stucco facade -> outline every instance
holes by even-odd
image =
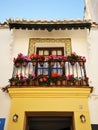
[[[92,43],[93,35],[94,37],[96,36],[92,34],[94,30],[84,29],[80,29],[74,30],[76,29],[67,30],[69,29],[63,30],[53,30],[50,32],[46,30],[40,30],[34,31],[36,30],[30,30],[14,29],[10,30],[9,28],[2,28],[4,29],[0,29],[0,31],[2,47],[0,48],[2,53],[2,58],[1,56],[3,63],[2,61],[1,67],[2,69],[0,70],[2,74],[2,82],[1,87],[6,86],[8,83],[8,79],[11,77],[13,69],[13,57],[17,56],[18,53],[28,54],[29,42],[30,38],[70,38],[71,40],[72,52],[76,52],[77,54],[85,56],[87,60],[86,64],[86,68],[87,74],[90,79],[90,86],[94,85],[95,88],[94,93],[97,93],[97,89],[96,84],[97,80],[91,75],[97,70],[91,69],[92,68],[91,63],[94,59],[93,58],[95,51],[93,53],[92,48],[95,49]],[[6,118],[5,129],[6,130],[8,129],[8,123],[10,112],[11,103],[12,99],[9,97],[8,93],[5,93],[1,91],[0,94],[1,97],[3,102],[1,102],[2,109],[1,110],[1,117],[2,117]],[[94,120],[91,120],[91,124],[97,123],[97,115],[96,114],[97,108],[95,108],[94,112],[93,109],[95,103],[97,103],[97,100],[93,102],[92,100],[94,100],[91,95],[91,97],[89,99],[90,119],[92,119]],[[57,47],[63,46],[64,48],[64,44],[60,43],[59,44],[57,43],[53,44],[49,43],[46,45],[46,43],[37,43],[35,47],[37,48],[39,46],[43,47],[48,46],[48,47],[53,46],[51,47],[59,46]],[[4,69],[6,73],[6,75],[5,76]],[[92,115],[92,110],[93,112],[93,114]],[[78,129],[78,125],[77,128],[75,129]],[[10,130],[12,128],[11,126]],[[96,117],[94,116],[95,115],[96,115]],[[86,128],[89,129],[91,128]],[[6,39],[5,37],[6,35]],[[39,109],[41,109],[40,107]],[[97,36],[96,37],[97,39]]]
[[[94,4],[93,5],[91,1],[85,1],[86,5],[85,16],[84,20],[85,19],[89,21],[90,19],[91,24],[90,31],[88,28],[80,29],[81,28],[76,29],[72,28],[73,29],[66,29],[62,30],[62,29],[57,30],[53,29],[53,30],[49,32],[48,30],[40,30],[42,29],[37,30],[31,29],[33,30],[24,29],[26,30],[20,29],[10,29],[9,25],[8,24],[2,25],[1,23],[0,28],[0,41],[1,45],[0,47],[1,57],[0,72],[2,76],[1,77],[0,88],[1,88],[9,84],[8,79],[12,76],[13,70],[13,57],[16,57],[18,53],[22,53],[26,55],[28,54],[28,50],[29,46],[30,38],[70,38],[71,42],[72,52],[75,52],[80,55],[85,56],[87,60],[86,65],[86,69],[87,75],[89,78],[89,86],[93,86],[93,92],[88,94],[89,97],[86,97],[85,101],[83,102],[82,103],[81,98],[75,101],[77,101],[77,106],[78,106],[81,101],[80,105],[84,105],[83,111],[85,111],[85,115],[87,116],[88,124],[97,124],[98,126],[98,118],[97,114],[98,106],[98,82],[97,78],[98,76],[97,69],[98,63],[98,59],[96,58],[98,54],[98,48],[97,44],[98,38],[98,26],[97,21],[98,23],[97,13],[97,9],[96,5],[98,5],[96,0]],[[11,107],[12,100],[8,93],[5,93],[0,90],[0,100],[1,98],[0,107],[0,118],[4,118],[6,119],[5,123],[4,130],[12,130],[10,129],[14,127],[8,125],[8,124],[9,119],[11,123],[12,119],[11,119],[13,112],[13,107],[11,108]],[[60,43],[50,44],[50,43],[46,45],[45,43],[37,43],[35,47],[35,48],[40,47],[56,47],[64,47],[64,44]],[[44,100],[38,99],[43,103],[45,103],[45,107],[49,112],[49,110],[53,111],[55,107],[51,107],[51,103],[50,104],[48,110],[47,106],[47,102],[45,98]],[[42,106],[40,105],[35,107],[38,111],[41,110],[39,109],[44,110]],[[88,130],[92,129],[88,126],[84,125],[81,130],[85,128],[87,128],[87,130]],[[64,97],[63,99],[59,99],[61,103],[62,101],[63,100],[67,100],[66,101],[68,105],[68,100]],[[66,109],[67,111],[73,107],[70,104]],[[80,123],[78,119],[77,118],[78,114],[76,114],[75,121],[77,121],[77,123]],[[13,100],[18,106],[18,99]],[[76,130],[80,130],[79,126],[80,125],[76,126]],[[58,111],[63,110],[62,108],[58,107]],[[61,106],[65,108],[65,104],[64,106],[62,102]],[[78,109],[74,108],[73,108],[75,112]],[[18,128],[15,125],[15,130]],[[37,97],[36,102],[38,102],[39,103]],[[21,126],[21,130],[23,129],[23,126]],[[32,108],[33,105],[31,103],[31,108]],[[49,99],[50,103],[52,99]],[[35,108],[31,109],[33,110],[35,111]],[[72,100],[73,103],[74,99],[70,99]],[[15,104],[12,106],[17,107],[15,105]],[[97,23],[95,25],[94,21],[95,22]],[[22,100],[21,98],[21,102],[22,104]],[[27,101],[28,103],[28,99],[26,99]],[[34,98],[33,101],[35,103]],[[14,110],[17,111],[15,107],[15,109]],[[22,120],[24,120],[23,118],[22,116]],[[20,108],[19,113],[21,110]],[[54,103],[57,104],[57,102]],[[40,108],[37,107],[41,106],[40,107]],[[10,111],[12,109],[11,113]]]

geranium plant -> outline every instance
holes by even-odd
[[[31,61],[40,61],[45,60],[45,57],[42,55],[35,54],[31,54],[30,57]]]
[[[78,56],[78,61],[81,61],[86,62],[86,60],[85,56]]]
[[[37,77],[40,84],[40,85],[44,85],[48,83],[48,77],[49,79],[48,75],[44,74],[40,74],[42,75],[38,75]]]
[[[73,66],[74,64],[74,63],[78,61],[78,56],[74,51],[71,55],[67,56],[67,60],[71,63],[72,63]]]
[[[57,56],[55,55],[49,55],[51,56],[47,56],[47,61],[50,62],[57,61]]]
[[[9,81],[11,86],[18,85],[19,81],[19,75],[17,73],[16,75],[9,79]]]
[[[13,61],[16,67],[20,67],[18,66],[20,65],[24,62],[28,62],[27,63],[31,61],[29,57],[30,56],[26,56],[21,53],[19,53],[17,57],[13,59]]]
[[[67,77],[67,80],[73,82],[75,82],[76,79],[73,74],[69,74]]]
[[[65,56],[57,56],[57,60],[60,62],[63,61],[67,61],[67,57]]]

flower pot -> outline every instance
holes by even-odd
[[[37,62],[36,61],[32,61],[32,65],[35,66],[37,65]]]
[[[75,83],[76,86],[80,86],[80,81],[78,80],[76,80]]]
[[[67,85],[67,80],[62,80],[62,84],[63,86]]]
[[[86,80],[82,80],[82,84],[83,86],[87,86],[87,81]]]
[[[73,86],[74,84],[74,82],[70,81],[68,81],[68,86]]]
[[[28,62],[25,61],[21,64],[25,67],[28,65]]]
[[[70,63],[72,66],[77,62],[74,61],[70,61]]]
[[[34,86],[39,86],[39,81],[37,80],[34,81]]]
[[[49,63],[51,67],[55,65],[55,61],[52,61]]]
[[[78,61],[78,64],[81,66],[85,65],[84,64],[84,62],[82,61]]]
[[[26,80],[23,84],[25,86],[29,85],[28,84]]]
[[[51,81],[50,82],[50,86],[55,86],[55,83]]]
[[[11,86],[15,86],[16,84],[15,80],[14,82],[13,80],[11,83]]]
[[[29,83],[30,86],[34,86],[34,81],[31,80]]]
[[[64,67],[65,65],[65,61],[61,61],[60,64],[61,67]]]
[[[56,83],[57,86],[61,86],[61,81],[59,79]]]
[[[22,65],[21,64],[17,62],[18,63],[15,63],[16,68],[18,68]]]
[[[44,61],[40,61],[39,63],[41,67],[42,66],[44,65]]]

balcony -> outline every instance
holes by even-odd
[[[12,104],[9,121],[8,130],[13,129],[17,130],[17,125],[19,126],[19,129],[26,129],[26,124],[25,120],[27,120],[26,113],[26,112],[35,114],[40,112],[44,115],[43,113],[58,112],[62,113],[65,112],[73,112],[74,116],[72,117],[74,121],[75,130],[83,129],[88,129],[90,130],[90,126],[88,112],[88,106],[87,99],[89,96],[92,88],[90,86],[89,88],[88,79],[86,75],[85,63],[85,59],[80,62],[80,60],[76,58],[77,59],[71,57],[71,61],[69,57],[65,57],[57,58],[59,57],[54,58],[51,60],[46,57],[45,58],[44,60],[32,60],[32,59],[28,61],[29,62],[19,59],[17,61],[17,57],[14,61],[13,71],[12,78],[9,79],[10,83],[10,85],[8,89],[8,92],[12,100]],[[14,124],[16,123],[12,122],[13,112],[18,113],[19,119],[16,126]],[[81,112],[85,115],[87,122],[88,123],[81,123],[80,118]],[[19,107],[18,108],[15,106],[22,106],[21,108]]]
[[[31,58],[28,62],[26,61],[18,63],[20,62],[18,62],[14,63],[12,78],[10,80],[9,78],[10,86],[11,87],[22,87],[20,86],[29,87],[59,87],[57,86],[64,87],[70,87],[68,86],[75,87],[87,87],[89,86],[88,82],[88,78],[86,74],[85,63],[86,61],[84,57],[81,57],[76,55],[72,55],[70,56],[64,57],[59,57],[59,59],[57,55],[54,59],[53,56],[51,59],[53,60],[48,59],[48,61],[46,56],[43,60],[31,60]]]

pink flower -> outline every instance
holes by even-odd
[[[24,81],[28,80],[27,79],[24,75],[23,80]]]

